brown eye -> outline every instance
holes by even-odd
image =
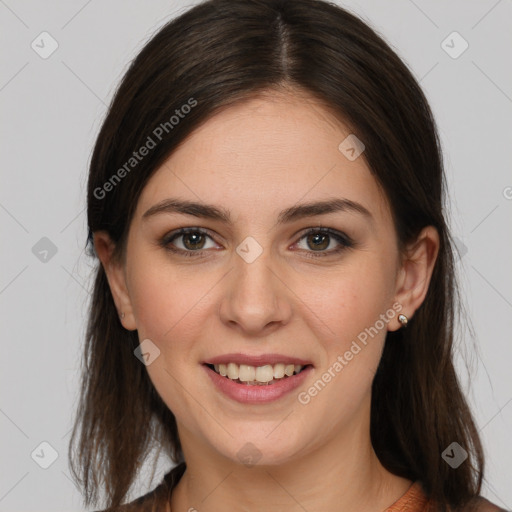
[[[320,233],[315,234],[307,236],[307,243],[309,248],[316,250],[321,250],[326,249],[329,245],[330,239],[329,235],[324,234]]]
[[[298,248],[304,250],[307,257],[318,257],[334,255],[354,246],[354,242],[345,234],[328,228],[312,228],[303,235],[297,243]],[[303,239],[306,243],[302,242]]]
[[[217,247],[212,238],[208,233],[198,228],[182,228],[179,230],[168,234],[160,241],[160,245],[171,252],[186,256],[204,257],[207,249],[212,249]],[[209,240],[211,245],[207,245]]]
[[[186,249],[195,250],[202,249],[204,245],[205,241],[205,237],[203,234],[196,232],[192,232],[181,235],[183,243]]]

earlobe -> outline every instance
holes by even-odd
[[[114,302],[118,311],[120,321],[125,329],[130,330],[136,330],[136,325],[133,310],[126,282],[124,270],[122,264],[115,259],[114,254],[115,245],[108,234],[103,231],[94,232],[94,245],[96,253],[105,271]]]
[[[401,267],[397,275],[396,284],[395,300],[402,306],[400,313],[406,316],[409,322],[414,322],[413,316],[415,311],[420,307],[424,300],[427,293],[435,264],[439,250],[440,241],[437,230],[432,226],[427,226],[420,233],[416,240],[407,247],[402,263]],[[394,322],[390,322],[388,330],[393,331],[398,329],[404,325],[397,318]]]

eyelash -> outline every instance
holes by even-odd
[[[306,257],[315,258],[330,256],[340,253],[355,246],[354,241],[349,237],[343,233],[334,230],[329,228],[324,228],[318,227],[309,229],[303,233],[297,242],[312,234],[320,234],[327,235],[335,239],[341,245],[337,248],[329,251],[310,251],[306,250]],[[209,233],[202,228],[181,228],[164,236],[159,243],[165,249],[173,253],[188,257],[193,257],[198,258],[207,257],[203,254],[209,249],[195,251],[173,248],[170,244],[177,238],[186,234],[196,233],[207,236],[213,239]]]

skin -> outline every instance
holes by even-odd
[[[124,328],[138,331],[140,340],[150,339],[162,353],[146,368],[157,391],[176,416],[187,468],[171,499],[172,511],[264,510],[353,511],[382,511],[401,497],[413,482],[387,472],[376,457],[369,436],[371,387],[387,333],[401,327],[396,314],[307,405],[299,403],[297,393],[308,389],[351,345],[357,336],[397,303],[410,322],[426,294],[439,246],[437,230],[427,226],[403,255],[399,253],[389,205],[362,156],[351,162],[337,148],[351,131],[311,98],[295,93],[273,91],[223,110],[198,128],[153,175],[142,192],[129,231],[125,258],[121,263],[112,257],[114,247],[106,232],[95,232],[95,247],[105,269]],[[217,391],[200,365],[205,359],[231,352],[252,354],[279,353],[308,359],[315,367],[303,386],[271,404],[238,404]],[[339,211],[277,225],[278,212],[295,204],[344,197],[365,206],[373,220],[357,212]],[[232,224],[175,213],[162,213],[143,220],[146,210],[170,197],[212,204],[231,211]],[[204,228],[212,238],[205,237],[202,257],[188,257],[168,252],[159,242],[165,235],[182,227]],[[341,245],[330,236],[320,250],[302,233],[318,226],[346,233],[356,244],[337,254],[328,253]],[[250,264],[236,253],[237,246],[250,235],[262,246],[263,253]],[[236,453],[249,441],[256,447],[262,457],[252,468],[243,464]],[[181,236],[173,241],[175,247],[192,252],[194,240]],[[313,257],[323,251],[327,256]]]

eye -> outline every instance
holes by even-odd
[[[296,244],[301,249],[305,250],[307,254],[307,257],[323,257],[339,253],[354,246],[354,242],[346,234],[327,228],[322,228],[312,228],[302,235],[300,239]],[[330,250],[325,250],[330,247]]]
[[[294,245],[305,252],[305,256],[313,258],[319,257],[323,257],[340,253],[348,248],[354,247],[355,243],[345,234],[329,228],[324,228],[318,227],[307,230]],[[160,245],[170,252],[189,257],[206,257],[205,250],[216,248],[216,246],[211,235],[206,230],[199,228],[192,227],[188,228],[181,228],[168,234],[161,239]],[[212,244],[208,245],[208,239]]]
[[[174,253],[179,253],[185,256],[201,257],[202,256],[201,252],[204,250],[214,248],[215,244],[212,246],[207,246],[207,240],[209,239],[213,241],[212,237],[204,230],[199,228],[182,228],[177,231],[171,232],[162,239],[160,243],[164,248]]]

